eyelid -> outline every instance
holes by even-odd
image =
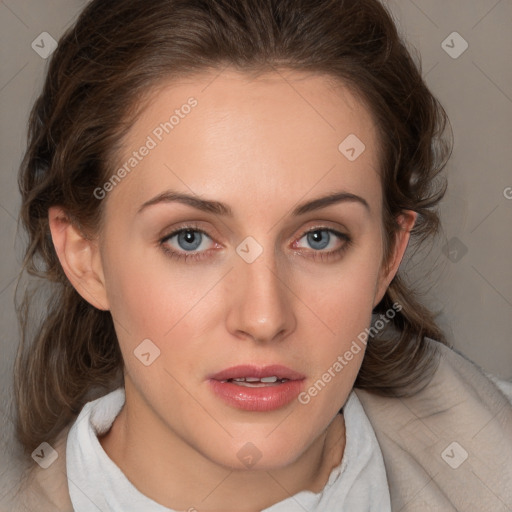
[[[350,234],[350,230],[343,225],[329,221],[314,221],[308,224],[306,228],[302,228],[293,235],[293,238],[296,240],[301,238],[309,233],[319,230],[327,231],[332,233],[351,238]]]
[[[217,235],[211,235],[208,228],[202,227],[203,221],[184,221],[172,227],[167,227],[160,232],[157,238],[161,241],[177,234],[182,231],[191,230],[199,232],[207,236],[212,240],[216,240]],[[345,227],[341,228],[331,226],[328,221],[317,221],[317,223],[310,225],[306,228],[301,229],[298,233],[292,236],[299,239],[311,232],[317,230],[323,230],[348,237],[348,231]]]
[[[179,222],[170,226],[167,226],[158,233],[158,239],[167,238],[180,231],[187,230],[195,230],[203,233],[211,237],[208,232],[209,228],[204,227],[204,222],[200,221],[182,221],[184,222]]]

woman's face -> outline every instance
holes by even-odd
[[[375,126],[366,108],[345,87],[332,88],[326,78],[295,73],[270,73],[254,80],[230,70],[219,74],[206,74],[161,88],[131,128],[116,162],[114,183],[96,194],[105,204],[104,227],[99,239],[98,274],[104,290],[103,304],[112,312],[126,368],[126,391],[131,420],[153,425],[209,460],[224,466],[242,468],[256,462],[259,468],[278,468],[294,462],[327,429],[351,391],[365,352],[360,336],[370,324],[372,309],[380,301],[392,277],[383,271],[382,192],[378,169],[378,141]]]

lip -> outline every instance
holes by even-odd
[[[305,376],[282,365],[270,365],[259,367],[252,365],[239,365],[221,371],[209,377],[208,382],[213,393],[229,405],[239,409],[256,412],[266,412],[275,410],[285,406],[297,397],[303,386]],[[229,379],[248,377],[262,378],[275,376],[279,379],[289,379],[285,382],[277,384],[259,387],[247,387],[228,382]]]

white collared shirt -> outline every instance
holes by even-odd
[[[99,442],[97,436],[107,432],[124,405],[125,399],[124,388],[119,389],[86,404],[70,430],[67,441],[66,458],[69,492],[75,512],[159,512],[176,512],[157,503],[140,492],[127,478],[120,469],[108,456]],[[391,512],[389,489],[382,454],[373,429],[356,394],[352,390],[343,409],[346,434],[346,444],[341,463],[332,470],[327,483],[321,492],[302,491],[261,511],[263,512],[324,512],[339,511],[362,512]]]

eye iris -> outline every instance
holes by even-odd
[[[178,242],[181,248],[185,250],[196,250],[200,246],[202,239],[202,234],[195,231],[189,230],[185,230],[178,234]]]
[[[323,249],[329,244],[330,238],[330,233],[324,230],[317,230],[307,234],[308,242],[312,248],[317,249]]]

